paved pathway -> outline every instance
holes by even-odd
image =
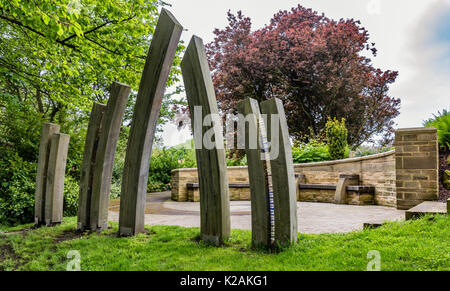
[[[383,221],[404,220],[404,211],[389,207],[377,206],[357,206],[320,203],[298,202],[299,232],[304,233],[337,233],[350,232],[361,229],[364,222]],[[175,202],[170,200],[170,192],[147,194],[147,202],[145,220],[146,225],[176,225],[186,227],[200,227],[200,222],[199,211],[200,207],[199,203],[187,202]],[[250,201],[231,201],[231,227],[235,229],[251,229],[251,222]],[[110,202],[110,209],[109,216],[110,220],[117,221],[119,214],[119,201],[115,200]]]

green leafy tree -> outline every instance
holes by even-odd
[[[0,31],[1,35],[0,56],[1,74],[13,74],[28,84],[29,97],[34,97],[34,103],[41,114],[53,120],[60,111],[70,109],[89,111],[93,101],[104,101],[108,96],[108,88],[113,81],[119,81],[130,85],[133,89],[137,89],[151,39],[157,20],[158,8],[164,4],[160,1],[154,0],[145,1],[141,0],[127,1],[107,0],[103,1],[91,0],[35,0],[0,0]],[[169,86],[178,81],[180,57],[177,53],[168,82]],[[180,45],[178,52],[182,50]]]
[[[0,0],[0,164],[4,169],[0,175],[0,223],[30,222],[33,213],[35,175],[42,122],[54,122],[61,125],[61,131],[71,135],[67,165],[65,195],[65,215],[73,215],[76,208],[80,170],[89,115],[93,102],[106,102],[109,96],[109,86],[114,81],[125,83],[133,88],[129,101],[124,124],[128,126],[145,61],[158,18],[158,9],[167,4],[159,0],[55,0]],[[171,93],[164,97],[159,123],[166,122],[173,117],[173,107],[180,102],[173,99]],[[179,79],[180,53],[184,47],[180,44],[166,85],[173,86]],[[125,145],[128,137],[128,128],[123,129],[120,138],[120,145]],[[124,154],[118,153],[119,164]],[[126,146],[120,146],[118,151],[124,151]],[[177,87],[174,93],[179,93],[182,89]],[[115,171],[115,177],[122,174]]]

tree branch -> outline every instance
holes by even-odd
[[[134,18],[136,16],[134,15],[130,17],[122,20],[120,21],[111,20],[104,23],[87,31],[83,33],[84,36],[94,32],[107,25],[112,23],[114,24],[128,21]],[[64,43],[72,39],[78,35],[74,34],[61,41],[63,43]]]
[[[28,29],[28,30],[33,32],[37,34],[42,37],[47,38],[47,36],[41,32],[27,25],[26,25],[15,19],[10,18],[3,15],[0,15],[0,18],[24,28]],[[78,48],[76,46],[69,44],[63,42],[63,41],[56,39],[55,41],[60,44],[64,46],[68,47],[76,51],[80,52]]]

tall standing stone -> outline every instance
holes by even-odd
[[[239,126],[238,130],[239,134],[245,133],[245,150],[247,158],[251,197],[252,235],[252,242],[254,246],[268,246],[272,245],[274,239],[272,229],[275,225],[271,218],[270,196],[273,200],[273,194],[270,157],[268,151],[264,149],[264,144],[267,144],[267,133],[257,100],[248,97],[237,105],[237,110],[242,114],[245,119],[239,121]]]
[[[67,157],[70,136],[65,134],[58,133],[53,135],[51,139],[51,148],[49,156],[47,176],[46,179],[45,206],[45,221],[46,225],[51,225],[62,222],[63,212],[64,182]]]
[[[108,216],[108,210],[110,194],[112,175],[116,149],[123,118],[125,112],[127,101],[132,88],[127,85],[115,82],[111,85],[111,92],[106,111],[102,123],[101,131],[96,158],[92,188],[91,212],[90,217],[91,230],[102,229],[107,228]]]
[[[105,104],[94,103],[91,111],[86,138],[83,159],[81,170],[80,187],[78,206],[78,222],[77,229],[83,231],[90,227],[90,214],[92,195],[92,186],[94,174],[94,169],[96,158],[98,145],[100,136],[103,117],[107,107]]]
[[[297,242],[298,237],[297,220],[296,187],[292,156],[292,151],[286,118],[282,102],[277,97],[260,103],[262,113],[267,115],[267,132],[271,148],[271,157],[272,177],[274,193],[275,215],[275,235],[276,241],[283,245],[287,245]],[[278,137],[278,142],[272,139],[272,137]],[[280,120],[272,120],[276,118]]]
[[[39,152],[39,157],[38,161],[36,181],[35,200],[35,225],[45,224],[45,197],[47,182],[47,174],[49,154],[50,154],[51,140],[52,136],[60,131],[60,126],[55,124],[45,123],[42,128]]]
[[[183,28],[171,13],[163,9],[160,16],[149,50],[136,101],[128,145],[123,176],[120,206],[119,227],[119,234],[126,236],[133,235],[144,231],[144,225],[146,194],[146,190],[148,182],[149,164],[156,127],[165,88]]]
[[[126,85],[114,82],[111,87],[110,97],[107,106],[98,104],[94,104],[90,120],[86,141],[84,157],[82,169],[78,215],[78,229],[83,230],[87,228],[91,230],[101,230],[107,228],[108,214],[108,207],[112,175],[115,153],[123,117],[131,88]]]
[[[230,231],[230,215],[229,194],[224,145],[216,98],[209,68],[203,43],[200,38],[193,36],[187,49],[181,64],[182,73],[184,81],[194,133],[194,136],[200,136],[202,140],[207,132],[215,138],[211,145],[206,146],[196,140],[196,155],[198,167],[200,194],[201,238],[205,242],[217,245],[222,244],[225,239],[229,237]],[[211,126],[205,126],[202,119],[207,116],[212,117]],[[200,120],[201,124],[196,124],[194,120]],[[195,109],[200,107],[201,111]]]

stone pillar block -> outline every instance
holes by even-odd
[[[283,245],[288,245],[292,243],[296,243],[298,239],[298,231],[297,227],[298,223],[296,196],[296,184],[293,165],[292,155],[292,151],[285,112],[281,100],[274,98],[260,103],[262,113],[267,116],[267,134],[271,148],[270,156],[271,160],[272,177],[274,197],[275,215],[275,235],[276,241]]]
[[[428,127],[426,128],[416,128],[398,129],[395,134],[395,140],[394,144],[395,148],[396,174],[397,208],[405,210],[409,209],[425,201],[437,200],[439,191],[438,174],[438,147],[437,132],[436,128]]]
[[[183,29],[181,25],[169,11],[162,9],[149,50],[141,80],[134,111],[129,137],[122,182],[119,221],[119,236],[131,236],[145,231],[145,208],[150,160],[155,132],[165,88],[181,35]]]
[[[243,120],[239,120],[239,127],[238,132],[240,137],[244,139],[245,148],[248,164],[248,174],[250,183],[251,203],[252,229],[252,244],[255,246],[271,246],[275,240],[275,231],[273,196],[273,187],[271,171],[271,164],[269,150],[262,145],[267,144],[267,133],[257,100],[251,98],[247,98],[239,103],[237,108]],[[272,206],[269,202],[272,201]]]
[[[68,148],[70,139],[69,135],[57,133],[53,135],[51,139],[51,148],[49,156],[47,176],[47,184],[45,196],[45,221],[46,225],[53,225],[62,222],[63,212],[64,184]]]
[[[230,236],[230,205],[226,162],[222,128],[214,89],[203,42],[200,38],[193,36],[182,61],[181,66],[191,118],[196,150],[200,196],[200,224],[201,240],[216,245],[220,245]],[[209,144],[203,144],[204,136],[210,136]],[[211,117],[209,125],[205,125],[204,120],[207,116]]]
[[[36,179],[35,202],[35,222],[36,226],[38,226],[45,223],[45,199],[47,184],[47,175],[49,158],[51,145],[51,141],[52,137],[60,131],[60,126],[55,124],[45,123],[42,127],[38,162]]]

